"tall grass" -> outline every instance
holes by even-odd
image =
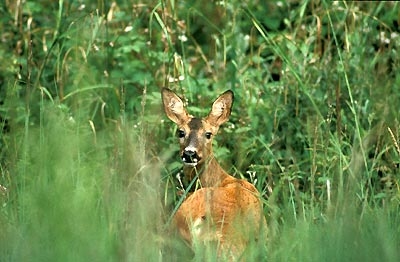
[[[159,91],[162,86],[173,88],[185,98],[192,114],[205,115],[212,100],[228,87],[236,93],[231,120],[221,128],[214,147],[218,160],[234,176],[247,178],[262,192],[269,237],[251,245],[245,254],[248,261],[398,261],[400,257],[399,124],[399,59],[398,4],[393,2],[366,3],[346,2],[240,2],[235,0],[230,2],[124,1],[118,2],[88,1],[84,4],[65,2],[8,2],[0,9],[3,44],[0,48],[0,152],[0,261],[214,261],[216,255],[210,247],[194,252],[177,237],[169,222],[179,200],[175,176],[180,168],[174,126],[167,121],[162,111]]]
[[[40,128],[28,127],[26,131],[15,137],[23,146],[20,159],[16,160],[16,167],[11,171],[18,180],[9,189],[9,199],[3,207],[2,217],[5,221],[2,239],[1,256],[12,261],[49,261],[53,260],[80,261],[94,260],[98,261],[123,260],[135,260],[158,256],[161,239],[156,233],[162,229],[162,211],[159,199],[158,185],[160,181],[156,165],[148,167],[149,163],[144,162],[144,151],[136,141],[138,134],[127,125],[113,130],[102,131],[98,133],[91,129],[89,122],[76,122],[61,112],[59,106],[43,106],[44,117]]]

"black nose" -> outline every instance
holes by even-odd
[[[191,163],[196,164],[200,159],[196,151],[190,150],[185,150],[182,155],[182,161],[185,163]]]
[[[183,154],[184,156],[188,157],[192,157],[196,155],[196,152],[191,150],[185,150]]]

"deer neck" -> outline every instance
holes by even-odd
[[[224,180],[230,176],[226,172],[218,163],[214,157],[211,158],[200,164],[195,167],[185,166],[183,170],[185,177],[190,180],[195,179],[197,174],[202,187],[218,187],[222,182]]]

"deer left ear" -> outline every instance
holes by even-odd
[[[224,123],[228,120],[231,113],[234,97],[234,93],[230,90],[228,90],[218,97],[214,102],[212,106],[212,108],[207,118],[207,122],[208,121],[212,124],[218,126]]]
[[[161,94],[162,94],[162,98],[164,109],[168,118],[174,122],[179,125],[188,121],[190,117],[186,110],[182,101],[176,94],[167,88],[163,88]]]

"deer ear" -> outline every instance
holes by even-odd
[[[232,105],[233,105],[234,95],[232,91],[228,90],[218,97],[214,102],[212,106],[212,108],[207,118],[207,121],[216,126],[218,126],[224,123],[228,120],[231,113]]]
[[[189,120],[189,116],[186,110],[182,101],[174,92],[167,88],[163,88],[162,91],[162,98],[164,110],[168,118],[177,124],[181,124],[188,121]]]

